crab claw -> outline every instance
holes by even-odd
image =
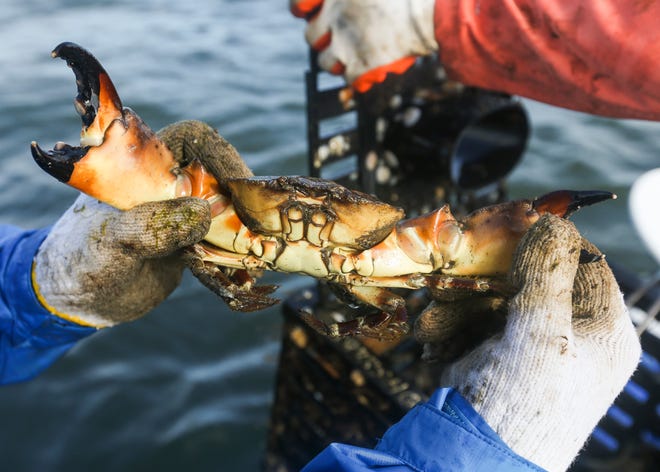
[[[458,246],[453,251],[453,260],[460,261],[443,270],[444,273],[463,276],[504,275],[509,270],[515,249],[523,235],[543,214],[549,213],[565,218],[584,206],[590,205],[617,197],[609,191],[584,191],[560,190],[543,195],[535,200],[517,200],[479,209],[464,218],[460,223],[460,231],[462,239],[451,239],[451,234],[458,234],[448,218],[450,225],[440,225],[438,235],[444,237],[443,241],[453,241]]]
[[[106,203],[121,209],[127,209],[144,202],[162,200],[182,195],[177,163],[170,152],[149,127],[130,108],[124,108],[109,75],[95,57],[77,44],[66,42],[56,46],[51,56],[64,59],[75,74],[78,93],[73,103],[82,121],[80,146],[73,146],[59,142],[51,151],[45,151],[33,141],[31,145],[31,152],[37,164],[44,170],[59,180]]]
[[[595,204],[610,199],[617,199],[616,195],[610,192],[596,190],[582,191],[560,190],[543,195],[532,202],[532,206],[539,214],[550,213],[563,218],[568,217],[583,207]]]

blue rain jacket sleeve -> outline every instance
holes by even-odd
[[[33,377],[48,367],[79,340],[95,332],[94,328],[81,326],[50,314],[38,301],[34,292],[31,279],[32,263],[39,246],[48,234],[48,229],[26,231],[12,226],[0,225],[0,385],[25,380]]]
[[[506,445],[462,396],[455,389],[445,388],[436,391],[428,402],[415,406],[401,421],[391,427],[373,450],[340,444],[331,444],[304,468],[302,472],[371,471],[375,469],[383,472],[436,471],[540,471],[544,470],[516,454]]]

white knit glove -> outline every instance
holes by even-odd
[[[441,385],[456,387],[500,436],[516,453],[551,471],[559,471],[567,469],[600,419],[622,389],[637,365],[641,349],[617,284],[605,261],[578,264],[581,247],[593,254],[601,254],[594,246],[582,239],[572,223],[548,214],[532,227],[520,243],[512,265],[511,282],[521,289],[510,303],[504,329],[446,368]],[[459,323],[444,323],[440,318],[448,312],[442,303],[437,303],[424,313],[416,327],[419,339],[430,344],[424,347],[438,350],[454,334]],[[482,300],[478,305],[485,309],[487,303]]]
[[[366,92],[375,82],[382,82],[388,72],[402,73],[414,63],[415,56],[431,54],[438,47],[434,35],[434,0],[290,0],[291,11],[297,16],[307,18],[309,22],[305,35],[307,42],[319,53],[319,66],[336,74],[343,74],[348,82],[359,92]]]

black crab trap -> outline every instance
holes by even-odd
[[[319,70],[314,52],[306,76],[308,160],[310,176],[328,178],[404,209],[408,217],[422,214],[449,202],[458,217],[477,208],[506,200],[506,177],[522,158],[530,130],[526,113],[519,101],[507,95],[469,87],[448,80],[436,58],[422,58],[406,74],[390,76],[365,94],[353,96],[345,86]],[[426,400],[438,386],[442,365],[421,362],[421,347],[410,334],[392,343],[359,337],[331,339],[316,332],[300,319],[301,310],[328,322],[343,321],[356,316],[322,283],[312,284],[285,301],[281,351],[263,471],[270,472],[298,471],[332,441],[373,448],[384,432],[418,402]],[[642,337],[647,361],[634,377],[634,387],[627,388],[595,433],[574,469],[582,471],[603,470],[601,466],[641,457],[653,449],[643,445],[657,440],[658,355],[658,339],[648,332]],[[406,304],[412,320],[430,301],[422,290],[407,295]],[[616,271],[625,292],[631,292],[643,285],[637,277],[622,269]],[[634,301],[646,311],[660,298],[658,287],[651,287]]]

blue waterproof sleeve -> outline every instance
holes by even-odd
[[[394,425],[387,431],[374,450],[339,444],[331,444],[304,468],[302,472],[349,471],[370,471],[376,469],[389,472],[418,471],[430,472],[435,471],[539,471],[543,470],[515,453],[506,445],[462,396],[452,388],[438,389],[427,403],[417,405],[398,423]]]
[[[0,226],[0,384],[16,382],[32,378],[50,365],[79,340],[95,332],[94,328],[81,326],[52,315],[39,303],[34,292],[31,279],[32,261],[41,243],[48,234],[48,229],[26,231],[10,226]]]

